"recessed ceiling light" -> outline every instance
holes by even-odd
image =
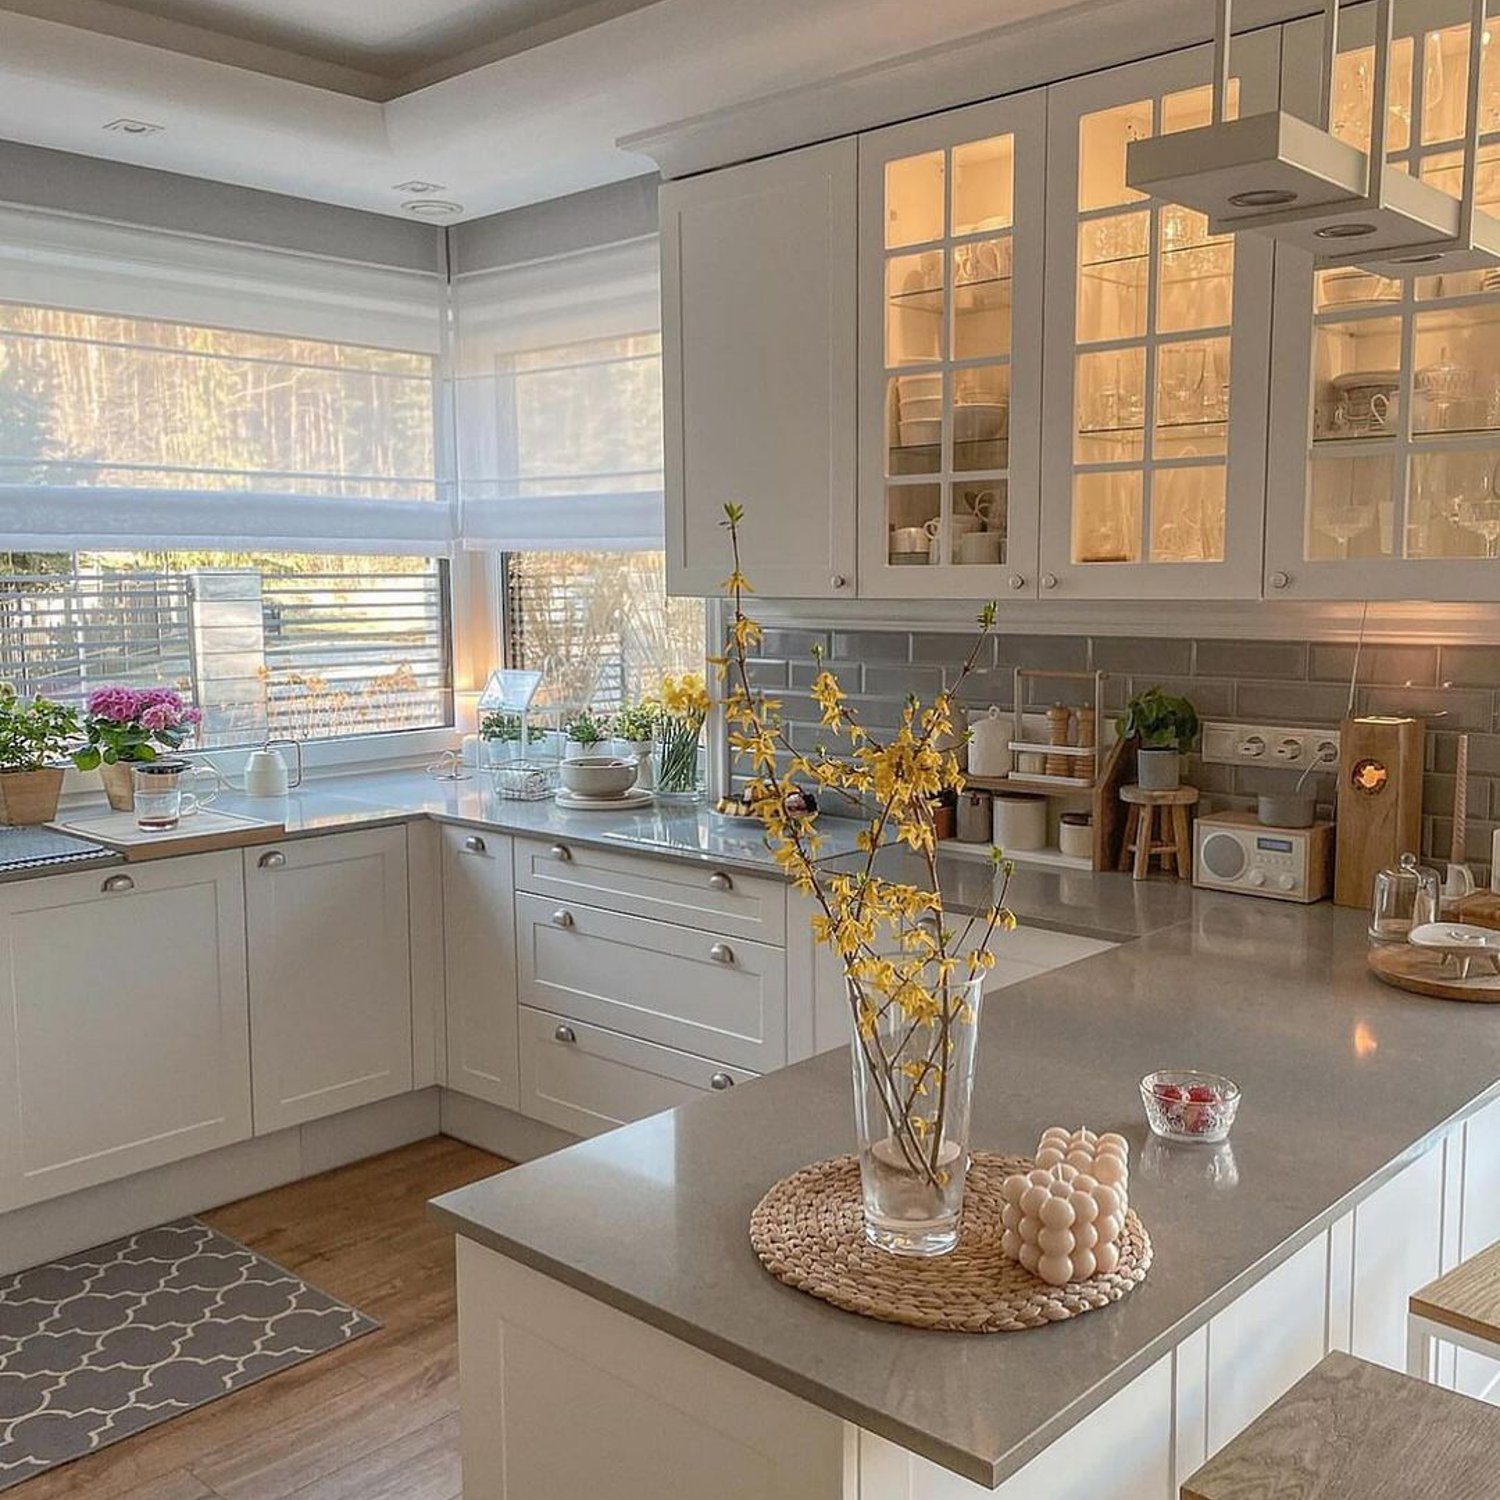
[[[1295,191],[1266,189],[1245,191],[1231,195],[1228,200],[1231,205],[1238,207],[1274,207],[1286,205],[1296,201],[1298,195]]]
[[[443,190],[444,185],[418,179],[414,179],[394,185],[392,190],[410,195],[423,195]]]
[[[403,204],[401,208],[412,215],[427,218],[450,218],[463,212],[463,205],[448,200],[434,199],[418,199]]]
[[[1346,222],[1329,225],[1314,231],[1315,235],[1320,238],[1333,240],[1359,238],[1376,233],[1378,229],[1374,224],[1359,222]]]
[[[159,124],[127,117],[121,117],[106,123],[102,128],[106,130],[133,136],[146,136],[162,132],[165,127]]]

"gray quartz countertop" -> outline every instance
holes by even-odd
[[[456,1231],[614,1306],[979,1483],[994,1487],[1296,1249],[1457,1118],[1500,1091],[1500,1018],[1488,1007],[1435,1002],[1388,989],[1367,975],[1363,914],[1326,905],[1302,907],[1100,875],[1032,880],[1018,881],[1017,906],[1050,895],[1058,905],[1036,913],[1079,931],[1144,933],[1112,950],[992,994],[984,1010],[972,1138],[977,1147],[1027,1152],[1048,1124],[1084,1124],[1123,1132],[1132,1144],[1132,1202],[1153,1236],[1156,1261],[1146,1282],[1118,1305],[1040,1331],[985,1337],[911,1331],[845,1314],[780,1284],[761,1269],[746,1239],[751,1209],[772,1182],[809,1162],[849,1151],[853,1140],[848,1058],[842,1049],[597,1138],[436,1200],[435,1217]],[[1231,1141],[1223,1148],[1171,1147],[1147,1136],[1137,1084],[1149,1069],[1191,1065],[1231,1075],[1245,1092]]]

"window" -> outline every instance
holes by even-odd
[[[663,552],[533,552],[513,553],[506,558],[506,627],[509,665],[543,671],[552,701],[565,708],[588,706],[607,713],[655,692],[663,675],[704,669],[705,605],[697,599],[668,599],[665,590],[665,557]]]
[[[204,710],[197,745],[206,748],[253,743],[270,736],[315,739],[442,726],[452,722],[446,562],[430,558],[246,553],[0,553],[0,674],[22,690],[78,705],[102,683],[173,686]]]

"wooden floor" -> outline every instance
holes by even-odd
[[[503,1169],[509,1163],[448,1138],[439,1137],[206,1213],[203,1220],[383,1322],[381,1331],[12,1489],[6,1499],[181,1500],[457,1500],[460,1495],[457,1426],[457,1357],[453,1237],[426,1222],[426,1199]]]

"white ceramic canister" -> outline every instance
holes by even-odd
[[[1012,727],[1011,716],[1003,714],[998,707],[991,706],[988,711],[973,720],[970,727],[969,750],[969,774],[976,777],[997,778],[1006,776],[1011,771],[1011,753],[1009,749]]]
[[[1024,793],[996,792],[994,799],[993,842],[1006,852],[1023,852],[1044,849],[1047,843],[1047,800],[1043,796]]]
[[[1092,858],[1093,851],[1092,815],[1084,812],[1064,812],[1059,819],[1058,842],[1061,854],[1079,858]]]

